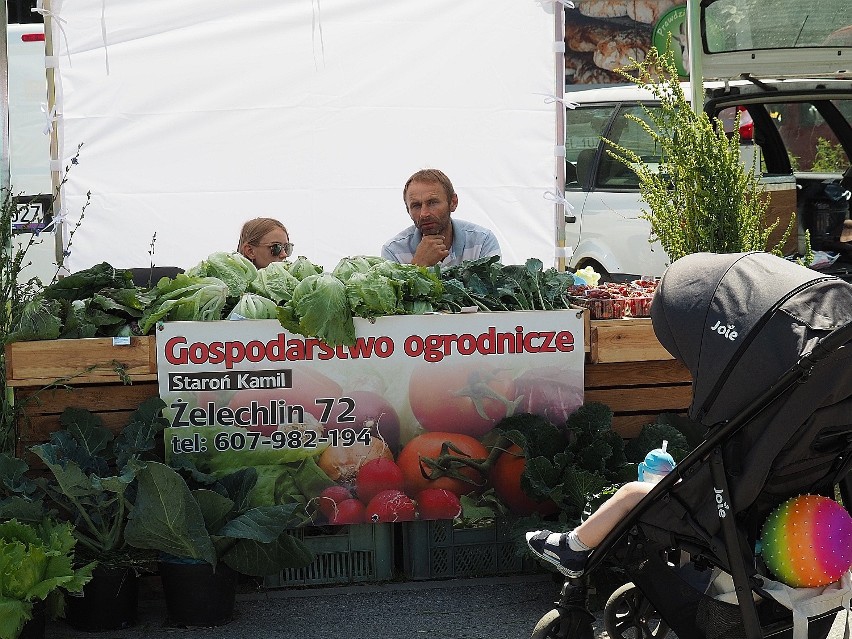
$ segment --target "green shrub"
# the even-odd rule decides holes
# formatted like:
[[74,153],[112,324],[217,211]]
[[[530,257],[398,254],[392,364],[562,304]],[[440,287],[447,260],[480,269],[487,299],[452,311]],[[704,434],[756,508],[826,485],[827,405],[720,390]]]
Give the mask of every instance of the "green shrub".
[[722,123],[692,109],[678,78],[677,70],[670,52],[663,54],[652,48],[645,59],[620,70],[625,78],[650,91],[660,101],[660,109],[646,111],[652,125],[635,116],[625,115],[640,124],[662,152],[658,169],[650,167],[635,152],[610,142],[607,153],[633,170],[639,178],[640,191],[647,205],[640,215],[651,223],[652,239],[657,239],[672,260],[697,252],[729,253],[753,251],[769,251],[778,255],[794,225],[793,220],[777,246],[768,246],[769,236],[779,221],[767,225],[765,218],[770,196],[763,189],[757,176],[741,162],[737,122],[732,136],[725,133]]

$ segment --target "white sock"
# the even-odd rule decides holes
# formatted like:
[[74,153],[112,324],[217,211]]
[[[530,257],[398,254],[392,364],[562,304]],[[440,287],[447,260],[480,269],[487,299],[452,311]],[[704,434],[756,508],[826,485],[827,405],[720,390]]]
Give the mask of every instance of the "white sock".
[[576,532],[576,528],[568,533],[568,544],[570,549],[579,552],[588,552],[592,550],[592,548],[583,543],[579,538]]

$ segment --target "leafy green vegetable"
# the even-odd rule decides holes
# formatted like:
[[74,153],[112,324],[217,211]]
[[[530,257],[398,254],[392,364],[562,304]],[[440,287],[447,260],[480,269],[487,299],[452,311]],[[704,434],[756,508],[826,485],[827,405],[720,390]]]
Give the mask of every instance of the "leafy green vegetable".
[[[94,337],[97,333],[98,327],[92,322],[87,314],[87,300],[75,300],[73,301],[61,300],[62,314],[63,318],[60,336],[65,339],[82,338]],[[110,328],[114,327],[114,323],[110,322]]]
[[430,305],[437,303],[440,299],[444,286],[437,274],[437,269],[432,270],[410,264],[403,264],[384,260],[372,266],[369,272],[384,276],[400,282],[402,308],[408,313],[413,313],[415,305],[426,303]]
[[643,426],[638,436],[629,440],[625,446],[625,454],[629,461],[637,463],[642,462],[649,451],[661,447],[663,440],[668,441],[667,450],[676,462],[681,461],[692,448],[689,444],[685,435],[673,425],[665,422],[665,417],[661,415],[657,422]]
[[288,265],[289,272],[300,281],[305,279],[305,278],[323,273],[323,267],[312,263],[306,258],[300,255],[298,258]]
[[26,476],[29,466],[24,460],[14,457],[7,453],[0,453],[0,520],[15,519],[30,523],[38,523],[46,516],[50,514],[44,504],[43,498],[34,480]]
[[351,257],[345,257],[340,260],[331,273],[345,282],[355,273],[365,273],[369,271],[371,267],[384,261],[384,258],[373,256],[355,256]]
[[162,551],[177,556],[202,560],[214,566],[221,560],[242,574],[261,576],[277,573],[285,568],[299,568],[307,565],[315,558],[307,547],[287,531],[298,523],[294,515],[296,504],[248,507],[248,496],[257,481],[257,471],[253,468],[244,468],[218,480],[214,484],[191,489],[187,482],[204,478],[202,474],[191,474],[191,480],[186,480],[175,470],[163,464],[152,462],[140,471],[138,496],[126,530],[127,541],[136,547]]
[[293,291],[298,284],[300,280],[290,273],[289,266],[286,262],[273,262],[258,270],[255,278],[249,285],[249,291],[259,294],[272,300],[277,304],[291,300]]
[[256,276],[257,270],[253,263],[240,253],[214,252],[197,265],[187,270],[185,274],[190,277],[202,278],[213,277],[225,282],[228,288],[228,297],[239,298],[247,289]]
[[[109,337],[122,333],[131,334],[131,325],[141,317],[145,308],[151,304],[155,294],[134,286],[128,272],[114,269],[104,264],[85,271],[80,271],[42,290],[24,305],[16,323],[6,338],[6,342],[64,338]],[[71,280],[70,284],[59,284]],[[74,295],[85,296],[78,299]]]
[[533,457],[542,456],[551,457],[564,450],[567,442],[563,434],[547,419],[538,415],[527,413],[517,413],[502,420],[496,425],[494,430],[504,435],[511,441],[524,449],[526,456]]
[[278,315],[278,306],[270,299],[254,293],[244,293],[232,310],[233,313],[247,319],[276,319]]
[[44,297],[48,299],[80,300],[91,297],[96,293],[105,288],[132,288],[132,273],[128,270],[117,269],[104,262],[90,268],[79,271],[56,281],[45,288],[43,292]]
[[158,397],[152,397],[141,404],[117,437],[103,425],[100,417],[84,409],[69,407],[60,416],[61,430],[51,433],[50,441],[30,448],[45,465],[52,477],[38,480],[37,485],[46,502],[57,509],[74,523],[73,533],[81,546],[81,551],[103,563],[115,565],[132,565],[135,561],[125,544],[124,530],[132,500],[132,485],[142,461],[154,457],[155,441],[168,422],[159,414],[165,405]]
[[523,447],[526,460],[525,469],[521,476],[521,488],[534,499],[551,499],[561,507],[561,518],[577,526],[584,512],[612,485],[621,482],[627,462],[624,453],[624,444],[619,435],[611,429],[613,413],[609,407],[599,403],[590,403],[582,406],[572,414],[561,429],[541,416],[524,413],[517,414],[500,421],[494,429],[502,436]]
[[95,562],[77,569],[73,568],[75,540],[69,523],[58,523],[46,519],[36,526],[13,519],[0,524],[0,613],[0,639],[16,639],[26,621],[32,617],[33,602],[46,599],[52,606],[52,612],[56,612],[62,606],[60,587],[72,593],[79,593],[90,579]]
[[351,345],[355,343],[355,330],[345,285],[337,278],[330,273],[308,275],[294,290],[292,299],[278,309],[278,318],[284,328],[292,332],[307,336],[316,336],[331,345]]
[[142,334],[148,334],[158,320],[184,320],[209,321],[221,319],[228,294],[228,287],[222,280],[212,277],[195,277],[184,274],[179,274],[173,279],[162,278],[155,287],[156,297],[151,306],[139,321],[139,327]]
[[136,287],[128,289],[118,289],[106,288],[84,300],[63,301],[63,326],[59,338],[112,337],[129,330],[130,325],[137,322],[142,316],[145,308],[150,305],[156,295],[155,291],[146,291]]
[[566,293],[569,286],[573,284],[573,275],[568,272],[561,272],[552,267],[544,271],[542,261],[532,257],[522,265],[501,265],[498,255],[462,263],[442,270],[440,275],[444,285],[444,292],[440,308],[454,313],[464,307],[474,306],[481,310],[548,310],[569,308],[570,304]]
[[59,301],[46,299],[42,296],[37,296],[26,303],[22,308],[18,323],[4,340],[8,343],[23,341],[49,339],[55,339],[59,337],[62,327],[62,322],[58,316],[62,307]]
[[352,273],[345,285],[347,299],[353,315],[365,318],[373,318],[381,316],[398,314],[404,311],[401,302],[401,287],[399,282],[379,274],[370,272],[360,273]]

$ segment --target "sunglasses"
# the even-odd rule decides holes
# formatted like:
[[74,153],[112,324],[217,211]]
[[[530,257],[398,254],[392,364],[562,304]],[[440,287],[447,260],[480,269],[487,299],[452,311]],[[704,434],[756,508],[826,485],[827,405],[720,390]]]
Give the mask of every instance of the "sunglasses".
[[271,254],[275,257],[277,257],[283,252],[286,257],[290,257],[294,248],[294,244],[290,242],[282,243],[277,242],[265,246],[270,249]]

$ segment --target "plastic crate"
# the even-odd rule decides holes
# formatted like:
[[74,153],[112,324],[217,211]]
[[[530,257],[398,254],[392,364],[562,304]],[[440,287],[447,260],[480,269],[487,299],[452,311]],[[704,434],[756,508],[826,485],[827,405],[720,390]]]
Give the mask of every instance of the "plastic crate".
[[414,580],[438,579],[498,575],[539,571],[537,564],[530,559],[518,555],[515,542],[509,537],[507,524],[501,521],[489,526],[470,528],[454,528],[452,520],[404,522],[403,527],[403,557],[405,577]]
[[314,562],[304,568],[286,569],[279,574],[266,577],[264,584],[268,587],[344,584],[352,583],[385,581],[393,578],[393,530],[391,524],[364,524],[335,527],[310,527],[294,529],[293,534],[303,541],[316,556]]

